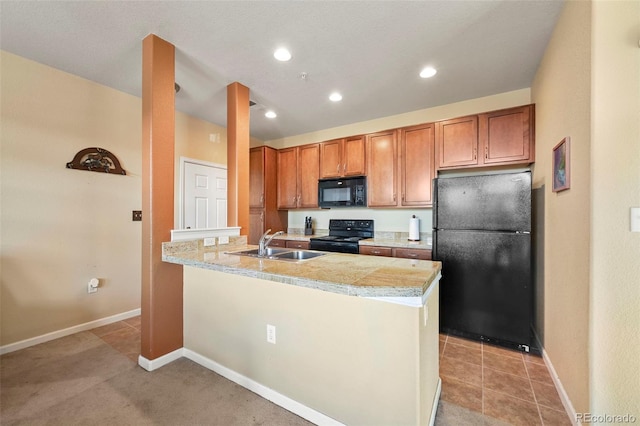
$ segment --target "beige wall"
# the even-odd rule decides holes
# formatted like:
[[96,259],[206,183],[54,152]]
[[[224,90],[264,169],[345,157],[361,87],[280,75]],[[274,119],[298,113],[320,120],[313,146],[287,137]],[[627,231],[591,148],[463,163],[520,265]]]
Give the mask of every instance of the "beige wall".
[[590,408],[592,413],[626,414],[632,412],[640,422],[640,289],[640,233],[631,233],[629,227],[629,207],[640,207],[640,45],[640,1],[623,1],[619,2],[597,1],[593,3],[592,28],[592,140],[591,259],[590,379],[591,385]]
[[[536,104],[536,162],[534,170],[534,186],[545,185],[545,275],[544,346],[576,413],[590,412],[597,415],[634,414],[640,419],[640,383],[638,379],[640,345],[637,338],[640,318],[640,235],[629,233],[629,207],[640,206],[640,58],[638,50],[640,35],[640,3],[632,1],[608,2],[573,1],[566,4],[532,86],[532,99]],[[571,189],[560,193],[551,193],[551,153],[553,146],[565,136],[571,136]]]
[[[1,58],[1,213],[0,217],[1,345],[5,345],[139,308],[140,304],[141,249],[141,225],[131,220],[131,211],[141,209],[141,99],[0,50]],[[223,128],[176,113],[176,176],[180,155],[213,162],[226,163],[226,132]],[[87,147],[102,147],[116,155],[128,175],[124,176],[65,169],[66,165],[78,151]],[[101,278],[101,286],[97,294],[87,294],[87,281],[93,277]],[[209,143],[209,133],[220,132],[221,144]]]
[[[425,326],[423,308],[410,307],[358,297],[348,296],[220,272],[184,266],[184,347],[345,424],[378,425],[405,425],[428,424],[438,381],[438,289],[434,288],[428,300],[429,318]],[[266,324],[276,326],[276,345],[266,342]]]
[[[591,260],[589,245],[591,218],[589,207],[591,203],[590,188],[591,143],[590,118],[591,93],[590,50],[591,6],[589,2],[567,2],[553,34],[532,86],[532,100],[536,105],[536,160],[533,177],[534,187],[545,185],[545,263],[544,338],[543,344],[576,410],[587,413],[589,405],[589,346],[588,335],[590,291],[589,287],[590,275],[588,266]],[[568,135],[571,139],[571,189],[560,193],[552,193],[551,159],[553,147]]]
[[192,159],[201,160],[225,166],[227,165],[227,153],[226,128],[194,118],[183,113],[176,112],[175,151],[174,182],[174,229],[180,229],[180,214],[182,191],[180,187],[181,172],[180,165],[180,161],[181,157]]
[[425,123],[505,108],[529,104],[531,100],[530,95],[530,88],[518,90],[454,103],[387,117],[347,125],[280,139],[265,141],[266,144],[278,149],[311,143],[321,142],[333,139],[362,134]]
[[[131,221],[131,210],[140,209],[141,197],[140,104],[139,99],[2,51],[2,131],[2,245],[2,345],[15,342],[86,322],[139,308],[140,304],[140,259],[141,229],[139,223]],[[128,174],[124,176],[66,169],[65,165],[78,151],[88,147],[102,147],[114,153]],[[87,294],[87,283],[91,277],[98,277],[102,283],[97,294]]]

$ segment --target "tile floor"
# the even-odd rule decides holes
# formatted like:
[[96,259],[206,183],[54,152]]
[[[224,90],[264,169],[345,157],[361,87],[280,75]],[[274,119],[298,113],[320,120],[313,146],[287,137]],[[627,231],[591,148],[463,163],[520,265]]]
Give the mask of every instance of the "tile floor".
[[141,320],[140,316],[139,316],[107,325],[90,330],[93,334],[100,338],[119,352],[125,355],[137,364],[140,352],[141,340],[140,334]]
[[[537,425],[570,426],[571,422],[565,410],[542,358],[537,356],[522,353],[483,343],[440,334],[440,376],[442,380],[442,388],[441,401],[449,407],[460,407],[470,415],[466,418],[484,419],[484,424],[493,424],[491,418],[513,425]],[[91,332],[136,363],[140,348],[140,316],[91,330]],[[471,417],[477,413],[483,416]]]
[[440,376],[443,382],[441,400],[458,405],[472,411],[515,425],[572,425],[564,408],[545,364],[541,357],[503,348],[480,342],[471,341],[454,336],[440,334]]

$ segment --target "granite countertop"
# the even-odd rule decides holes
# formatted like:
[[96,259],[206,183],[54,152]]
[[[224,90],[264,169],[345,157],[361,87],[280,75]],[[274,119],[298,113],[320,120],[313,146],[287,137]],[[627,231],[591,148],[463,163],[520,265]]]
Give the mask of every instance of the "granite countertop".
[[441,262],[337,253],[331,253],[311,259],[300,261],[273,260],[230,254],[232,252],[258,248],[253,245],[246,245],[246,237],[232,237],[229,245],[203,247],[203,240],[163,243],[163,254],[161,259],[165,262],[215,270],[228,273],[353,296],[388,298],[423,298],[427,293],[430,286],[440,275]]

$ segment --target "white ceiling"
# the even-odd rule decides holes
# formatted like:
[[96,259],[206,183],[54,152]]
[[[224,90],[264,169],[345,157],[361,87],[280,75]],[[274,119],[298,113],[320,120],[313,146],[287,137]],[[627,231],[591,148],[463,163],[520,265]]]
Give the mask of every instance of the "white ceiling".
[[[142,39],[152,33],[176,45],[176,80],[182,89],[176,96],[176,108],[180,111],[226,127],[226,86],[235,80],[250,88],[250,99],[257,103],[251,110],[251,135],[265,141],[528,87],[532,81],[563,4],[561,0],[513,1],[185,1],[0,1],[0,47],[4,50],[137,96],[141,96]],[[294,56],[288,63],[276,62],[272,52],[279,46],[287,46]],[[426,65],[437,67],[439,73],[431,79],[420,79],[417,74]],[[341,91],[345,99],[338,103],[329,102],[328,95],[335,90]],[[263,113],[272,108],[279,116],[268,120]],[[300,73],[308,73],[306,80],[299,78]]]

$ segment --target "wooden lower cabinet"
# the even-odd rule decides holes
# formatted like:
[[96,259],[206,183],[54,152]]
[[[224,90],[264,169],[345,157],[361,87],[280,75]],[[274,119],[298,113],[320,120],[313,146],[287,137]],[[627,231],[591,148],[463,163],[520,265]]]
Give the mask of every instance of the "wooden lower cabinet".
[[310,246],[310,242],[306,241],[298,240],[290,240],[278,238],[272,240],[268,246],[272,247],[290,248],[307,250]]
[[427,249],[416,249],[400,248],[380,246],[376,246],[360,245],[359,250],[359,254],[366,255],[383,256],[390,257],[405,258],[425,260],[432,260],[432,251]]
[[285,248],[287,240],[281,239],[275,239],[275,238],[270,242],[269,246],[272,247],[278,247]]
[[389,257],[393,257],[392,248],[388,247],[372,246],[361,245],[359,248],[359,254],[368,255],[382,256]]
[[310,248],[310,242],[306,241],[294,240],[286,240],[286,248],[291,248],[307,250]]
[[403,258],[407,258],[425,260],[432,260],[432,251],[427,249],[414,249],[398,248],[394,248],[394,257]]

